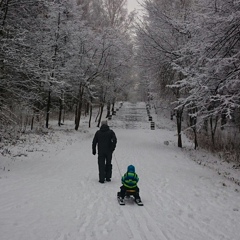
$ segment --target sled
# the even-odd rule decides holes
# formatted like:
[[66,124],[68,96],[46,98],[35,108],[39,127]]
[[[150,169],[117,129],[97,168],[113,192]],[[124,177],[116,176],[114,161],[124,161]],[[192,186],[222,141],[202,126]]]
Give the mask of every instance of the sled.
[[143,204],[141,200],[140,201],[136,201],[134,196],[135,192],[135,190],[126,190],[126,193],[124,198],[121,202],[120,196],[120,192],[117,193],[117,199],[120,205],[125,205],[126,200],[127,201],[131,201],[134,202],[139,206],[143,206]]

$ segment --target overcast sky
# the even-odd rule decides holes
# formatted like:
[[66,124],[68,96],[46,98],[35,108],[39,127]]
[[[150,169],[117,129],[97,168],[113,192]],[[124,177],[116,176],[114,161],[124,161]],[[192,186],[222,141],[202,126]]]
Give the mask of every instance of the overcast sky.
[[133,11],[135,9],[139,9],[139,4],[137,3],[143,1],[141,0],[128,0],[128,8],[129,12]]

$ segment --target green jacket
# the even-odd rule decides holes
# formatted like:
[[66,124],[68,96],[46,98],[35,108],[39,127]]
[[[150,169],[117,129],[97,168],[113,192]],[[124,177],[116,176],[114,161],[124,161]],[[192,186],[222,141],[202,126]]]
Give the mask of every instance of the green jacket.
[[133,188],[137,187],[137,182],[138,184],[139,179],[137,174],[133,172],[126,172],[123,176],[121,180],[123,185],[128,188]]

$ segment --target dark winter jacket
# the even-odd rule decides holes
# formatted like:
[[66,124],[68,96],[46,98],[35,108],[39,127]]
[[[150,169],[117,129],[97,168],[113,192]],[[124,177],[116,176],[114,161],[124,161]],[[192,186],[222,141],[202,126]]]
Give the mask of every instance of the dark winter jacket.
[[114,151],[116,147],[117,139],[115,134],[114,131],[109,128],[109,126],[104,124],[104,126],[103,124],[97,132],[96,132],[92,142],[92,152],[95,153],[96,153],[96,144],[98,148],[98,154],[106,154],[110,153]]
[[127,188],[129,188],[129,189],[137,187],[137,184],[139,180],[138,176],[135,172],[135,167],[133,165],[129,165],[131,166],[128,166],[128,170],[127,171],[124,175],[121,180],[123,185]]

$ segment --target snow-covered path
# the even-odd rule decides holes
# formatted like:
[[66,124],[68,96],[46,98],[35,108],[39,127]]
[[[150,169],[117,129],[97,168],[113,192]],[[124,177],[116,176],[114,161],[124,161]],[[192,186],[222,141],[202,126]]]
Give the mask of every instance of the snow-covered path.
[[[33,148],[44,149],[44,151],[29,151],[27,157],[22,156],[17,158],[4,157],[4,163],[12,160],[12,164],[8,164],[9,172],[0,170],[0,240],[7,240],[120,240],[124,239],[149,240],[239,240],[240,232],[240,194],[234,190],[233,183],[227,181],[227,187],[222,184],[225,180],[215,172],[190,160],[183,151],[175,146],[176,138],[174,131],[166,130],[170,128],[163,125],[154,131],[150,129],[144,104],[129,104],[125,103],[109,123],[119,139],[113,158],[113,175],[112,182],[102,184],[98,183],[97,157],[91,154],[91,142],[97,127],[80,132],[68,131],[57,131],[54,145],[40,142]],[[144,203],[144,208],[131,203],[124,206],[119,206],[116,200],[116,194],[119,189],[121,176],[129,164],[134,164],[140,179],[139,185],[141,197]],[[25,146],[24,151],[29,150],[30,146]],[[169,146],[163,143],[168,140]]]

